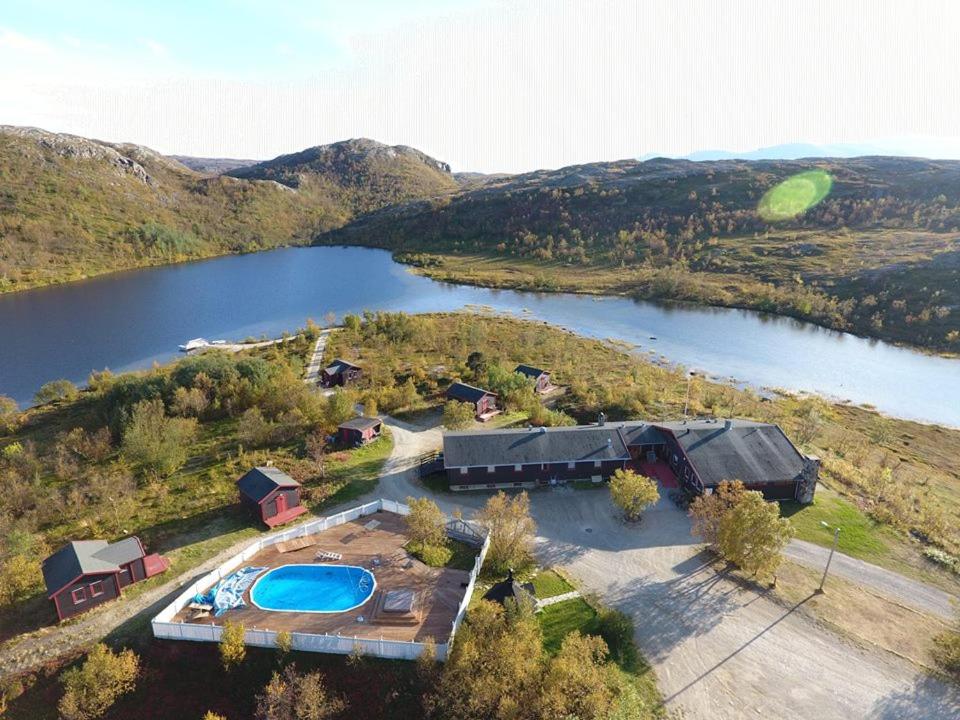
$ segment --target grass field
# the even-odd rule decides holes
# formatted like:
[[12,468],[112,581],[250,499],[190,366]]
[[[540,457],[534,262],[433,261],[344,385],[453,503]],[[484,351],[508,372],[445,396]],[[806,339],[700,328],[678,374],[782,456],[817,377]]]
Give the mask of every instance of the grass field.
[[544,599],[560,595],[574,590],[574,587],[556,571],[551,569],[539,571],[532,579],[535,594],[538,599]]
[[829,193],[833,183],[831,176],[825,170],[810,170],[788,178],[767,191],[762,197],[758,207],[758,214],[765,220],[775,222],[794,218],[810,209],[824,199]]

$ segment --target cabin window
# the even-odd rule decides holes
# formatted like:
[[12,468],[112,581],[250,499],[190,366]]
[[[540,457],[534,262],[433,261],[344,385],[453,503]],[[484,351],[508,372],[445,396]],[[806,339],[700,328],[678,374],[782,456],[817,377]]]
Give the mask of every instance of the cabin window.
[[104,584],[102,580],[91,583],[90,587],[91,597],[98,597],[104,594]]
[[86,593],[84,587],[80,587],[75,589],[71,593],[71,597],[74,604],[78,604],[84,602],[86,599]]
[[468,468],[466,467],[462,467],[459,469],[461,475],[467,475],[468,473]]
[[568,462],[567,464],[567,468],[573,470],[571,469],[575,469],[576,464],[574,463],[576,462]]
[[491,465],[492,466],[487,466],[487,472],[489,473],[493,473],[495,470],[495,466]]
[[601,466],[601,461],[597,460],[593,463],[594,468],[600,468]]
[[522,471],[522,465],[520,464],[515,464],[514,467],[514,471],[518,472]]

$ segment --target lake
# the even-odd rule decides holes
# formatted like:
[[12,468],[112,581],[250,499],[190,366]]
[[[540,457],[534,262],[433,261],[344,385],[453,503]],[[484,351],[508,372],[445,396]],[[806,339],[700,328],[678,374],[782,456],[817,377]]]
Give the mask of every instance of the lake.
[[828,330],[795,320],[746,311],[561,294],[526,293],[443,284],[412,274],[383,250],[323,247],[287,249],[121,273],[71,284],[0,296],[0,392],[26,406],[41,384],[62,377],[83,384],[92,369],[131,370],[177,357],[177,346],[190,338],[241,340],[249,336],[274,335],[303,326],[308,316],[320,322],[327,311],[341,315],[366,309],[414,313],[455,310],[477,305],[553,323],[587,336],[623,340],[695,370],[755,386],[805,391],[873,406],[891,415],[960,427],[960,362]]

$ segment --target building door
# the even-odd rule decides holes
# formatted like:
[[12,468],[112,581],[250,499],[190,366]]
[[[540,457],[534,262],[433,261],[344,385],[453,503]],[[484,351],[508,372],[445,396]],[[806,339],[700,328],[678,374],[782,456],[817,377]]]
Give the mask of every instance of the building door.
[[281,493],[277,496],[276,503],[276,507],[277,515],[284,513],[287,509],[287,499],[285,493]]

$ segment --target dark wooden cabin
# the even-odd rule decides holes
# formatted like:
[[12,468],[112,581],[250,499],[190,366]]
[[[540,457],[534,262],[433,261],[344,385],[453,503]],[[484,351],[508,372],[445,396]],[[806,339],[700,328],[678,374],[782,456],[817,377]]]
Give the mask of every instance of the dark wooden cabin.
[[379,437],[382,431],[382,419],[374,417],[357,417],[338,425],[338,441],[344,445],[353,447],[362,445],[372,441]]
[[275,467],[266,466],[252,469],[237,481],[241,503],[259,520],[271,528],[290,521],[308,511],[301,505],[300,484],[296,481]]
[[460,382],[454,382],[446,390],[446,399],[473,404],[476,418],[481,419],[497,411],[497,395],[492,392]]
[[147,555],[139,538],[132,536],[112,544],[102,540],[74,541],[65,545],[43,562],[42,572],[49,597],[54,603],[58,617],[61,621],[77,615],[105,602],[120,597],[122,589],[128,585],[164,572],[169,568],[169,560],[157,554]]
[[324,387],[345,387],[358,381],[362,376],[362,369],[358,366],[341,359],[336,359],[327,367],[322,370],[320,377],[320,384]]
[[608,479],[618,469],[625,468],[631,458],[620,431],[615,426],[591,426],[450,432],[443,435],[443,460],[450,490],[518,488],[557,484],[572,481],[592,481],[598,483]]
[[549,372],[526,364],[521,364],[516,367],[514,372],[522,375],[533,382],[535,392],[542,394],[548,392],[551,386]]

